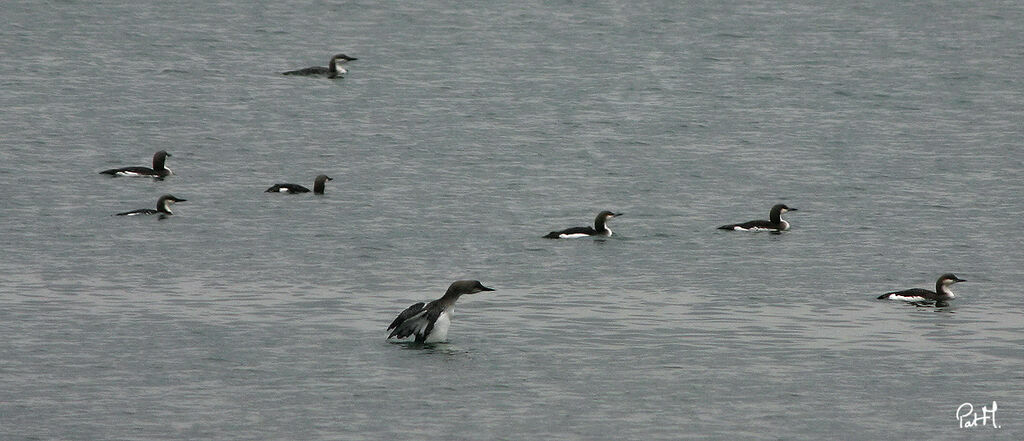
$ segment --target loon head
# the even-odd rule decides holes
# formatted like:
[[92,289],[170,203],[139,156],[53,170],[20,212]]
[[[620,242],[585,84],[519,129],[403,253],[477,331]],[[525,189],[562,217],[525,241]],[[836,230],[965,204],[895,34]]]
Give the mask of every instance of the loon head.
[[961,279],[952,273],[947,273],[940,276],[936,283],[936,293],[937,293],[946,297],[946,299],[951,299],[955,298],[955,294],[950,290],[950,286],[956,283],[966,281],[965,279]]
[[606,222],[610,219],[622,215],[622,213],[614,213],[614,212],[605,210],[600,212],[597,216],[594,221],[594,229],[598,231],[598,234],[609,236],[612,234],[611,229],[607,227]]
[[171,214],[170,205],[179,202],[183,202],[187,200],[176,197],[170,194],[162,195],[158,200],[157,205],[157,210],[166,213]]
[[344,63],[350,61],[358,60],[358,58],[352,57],[350,57],[344,54],[337,54],[332,57],[332,61],[334,61],[340,63]]
[[952,273],[947,273],[942,275],[939,279],[939,283],[944,286],[949,286],[953,284],[966,281],[966,279],[961,279]]
[[770,213],[769,220],[774,223],[783,225],[782,230],[787,230],[789,227],[789,223],[781,219],[781,214],[791,211],[797,211],[797,209],[789,207],[784,204],[775,204],[771,209]]
[[460,280],[452,283],[449,287],[445,295],[446,296],[459,296],[467,294],[473,294],[486,291],[494,291],[494,289],[483,286],[478,280]]
[[777,212],[780,214],[785,213],[789,211],[799,211],[795,208],[788,207],[786,204],[778,204],[774,206],[773,206],[771,210],[772,213]]

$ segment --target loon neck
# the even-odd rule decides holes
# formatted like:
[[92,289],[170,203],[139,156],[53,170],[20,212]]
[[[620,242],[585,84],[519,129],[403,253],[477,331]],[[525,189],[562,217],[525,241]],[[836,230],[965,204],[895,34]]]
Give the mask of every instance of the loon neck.
[[170,209],[169,207],[171,202],[168,200],[163,200],[158,202],[157,211],[170,215],[173,214]]
[[611,230],[607,227],[606,223],[606,219],[602,216],[598,216],[595,220],[594,224],[594,228],[598,234],[602,234],[611,235]]
[[166,170],[165,164],[166,160],[166,155],[159,154],[154,157],[153,164],[153,169],[157,171]]
[[783,222],[781,216],[782,215],[781,210],[772,210],[770,213],[770,221],[774,224],[779,224]]
[[338,64],[337,59],[333,58],[330,61],[328,68],[328,76],[331,78],[337,77],[338,75],[347,73],[348,71],[343,67],[339,67]]
[[446,294],[439,299],[435,301],[438,306],[443,310],[447,310],[453,307],[456,302],[462,295],[461,293],[446,292]]
[[314,186],[314,194],[320,195],[324,194],[325,188],[325,183],[329,178],[324,176],[320,176],[315,179]]
[[951,299],[956,298],[954,294],[951,290],[948,285],[942,283],[942,279],[936,282],[936,293],[945,299]]

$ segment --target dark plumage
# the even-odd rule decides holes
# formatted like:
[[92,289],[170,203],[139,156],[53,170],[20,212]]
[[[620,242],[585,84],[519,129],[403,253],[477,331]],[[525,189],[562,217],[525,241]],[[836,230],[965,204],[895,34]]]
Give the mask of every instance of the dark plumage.
[[718,229],[729,230],[767,230],[777,232],[788,230],[791,224],[781,218],[782,214],[788,211],[799,211],[795,208],[791,208],[783,204],[777,204],[771,208],[769,220],[754,220],[742,223],[734,224],[729,224],[718,227]]
[[[281,184],[276,184],[264,191],[267,192],[285,192],[290,194],[305,193],[311,192],[310,190],[302,185],[286,183],[279,183]],[[319,175],[315,178],[313,194],[324,194],[325,186],[325,182],[333,180],[334,179],[326,175]]]
[[890,292],[879,296],[878,299],[887,299],[913,301],[935,301],[939,302],[953,299],[955,296],[949,288],[953,284],[966,281],[965,279],[961,279],[952,273],[946,273],[938,278],[935,285],[935,291],[931,291],[926,289],[914,288],[900,291]]
[[169,208],[170,205],[177,202],[183,202],[187,200],[181,199],[169,194],[160,197],[157,202],[157,209],[139,209],[115,214],[118,216],[147,215],[157,214],[166,215],[171,215],[173,214]]
[[290,194],[305,193],[310,192],[310,190],[302,185],[286,183],[282,183],[280,184],[276,184],[264,191],[267,192],[285,192]]
[[99,172],[101,174],[107,174],[113,176],[140,176],[162,178],[174,173],[170,169],[165,167],[166,158],[173,155],[163,150],[155,153],[153,157],[152,168],[138,166],[126,167],[114,169],[110,169]]
[[612,236],[612,230],[606,226],[607,220],[622,215],[622,213],[614,213],[610,211],[601,211],[595,219],[593,228],[589,226],[583,227],[573,227],[558,231],[552,231],[542,238],[557,239],[571,237],[598,236]]
[[313,76],[325,76],[328,78],[333,78],[337,77],[341,74],[347,73],[346,69],[337,65],[356,60],[358,58],[350,57],[344,54],[337,54],[331,58],[328,67],[315,66],[291,71],[283,72],[282,75]]
[[387,329],[390,333],[387,338],[395,338],[402,339],[413,336],[418,343],[444,341],[447,337],[447,333],[455,303],[460,296],[494,290],[484,286],[477,280],[461,280],[452,283],[446,292],[441,298],[428,303],[416,303],[402,311]]
[[391,330],[396,328],[403,322],[413,316],[417,314],[424,309],[426,303],[422,302],[419,302],[412,305],[399,314],[388,327],[387,330]]

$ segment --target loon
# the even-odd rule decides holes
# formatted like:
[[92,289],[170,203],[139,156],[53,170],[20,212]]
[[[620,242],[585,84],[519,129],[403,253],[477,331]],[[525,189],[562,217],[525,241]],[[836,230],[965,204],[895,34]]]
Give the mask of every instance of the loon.
[[899,300],[911,302],[915,302],[936,301],[938,305],[956,297],[949,287],[953,284],[966,281],[965,279],[961,279],[952,273],[947,273],[940,276],[937,280],[935,286],[935,291],[919,288],[915,288],[887,293],[878,297],[878,299],[882,299]]
[[723,225],[717,229],[743,231],[767,231],[778,232],[790,229],[790,224],[781,218],[782,214],[789,211],[799,211],[795,208],[791,208],[784,204],[777,204],[771,208],[770,215],[770,220],[754,220],[743,223]]
[[349,72],[344,68],[337,65],[358,59],[344,54],[337,54],[331,58],[328,67],[315,66],[302,69],[284,72],[281,74],[286,75],[315,76],[325,76],[333,79],[340,75]]
[[99,172],[101,174],[107,174],[113,176],[140,176],[162,178],[174,173],[169,168],[165,167],[166,158],[173,155],[163,150],[155,153],[153,157],[153,168],[137,166],[114,169],[110,169]]
[[575,227],[566,229],[559,231],[553,231],[542,237],[545,238],[554,239],[567,238],[573,238],[593,236],[612,236],[612,230],[606,226],[606,220],[622,215],[622,213],[614,213],[610,211],[601,211],[596,217],[594,223],[594,227]]
[[157,209],[139,209],[115,214],[118,216],[125,216],[146,215],[161,214],[161,216],[171,215],[173,214],[170,209],[170,205],[177,202],[183,202],[187,200],[181,199],[169,194],[167,194],[160,197],[157,202]]
[[[267,192],[279,192],[292,194],[301,193],[308,193],[310,190],[306,187],[296,184],[282,183],[280,184],[276,184],[264,191]],[[324,194],[325,186],[325,182],[333,180],[334,179],[325,175],[318,175],[315,179],[313,193],[320,195]]]
[[401,312],[386,330],[392,331],[387,338],[390,339],[394,337],[401,339],[414,336],[417,343],[428,343],[441,342],[447,340],[447,333],[450,325],[455,303],[463,295],[495,290],[484,286],[477,280],[460,280],[452,283],[445,294],[441,298],[425,304],[421,302],[413,305]]

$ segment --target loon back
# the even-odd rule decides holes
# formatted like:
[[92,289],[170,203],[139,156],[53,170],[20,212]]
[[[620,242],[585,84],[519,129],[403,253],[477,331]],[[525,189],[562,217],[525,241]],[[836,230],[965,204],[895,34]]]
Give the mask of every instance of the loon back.
[[330,73],[329,68],[325,67],[317,66],[285,72],[281,74],[286,75],[312,76],[321,75],[326,75]]
[[298,184],[280,183],[281,184],[276,184],[264,191],[267,192],[283,192],[291,194],[305,193],[310,192],[310,189]]
[[165,166],[166,158],[173,156],[164,150],[160,150],[154,154],[152,162],[152,168],[139,166],[134,166],[110,169],[99,172],[99,174],[105,174],[113,176],[137,176],[163,178],[173,174],[171,170]]
[[328,67],[315,66],[291,71],[283,72],[282,75],[315,76],[325,76],[329,78],[335,78],[340,75],[349,72],[344,68],[337,65],[343,63],[350,61],[356,60],[358,58],[350,57],[344,54],[337,54],[330,59]]
[[600,212],[595,218],[593,227],[588,226],[584,227],[574,227],[556,231],[552,231],[541,237],[551,239],[574,238],[594,236],[612,236],[612,231],[607,226],[607,221],[612,218],[623,215],[623,214],[605,210]]
[[784,204],[777,204],[771,208],[770,213],[769,220],[753,220],[741,223],[721,225],[718,229],[726,230],[747,231],[766,231],[779,232],[788,230],[791,226],[788,222],[782,219],[781,215],[786,212],[791,211],[797,211],[797,208],[791,208]]

